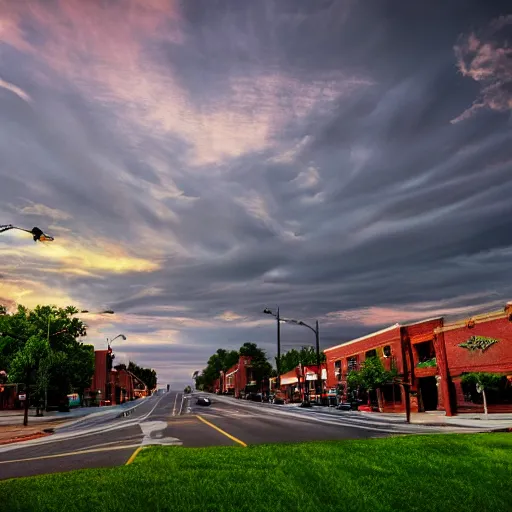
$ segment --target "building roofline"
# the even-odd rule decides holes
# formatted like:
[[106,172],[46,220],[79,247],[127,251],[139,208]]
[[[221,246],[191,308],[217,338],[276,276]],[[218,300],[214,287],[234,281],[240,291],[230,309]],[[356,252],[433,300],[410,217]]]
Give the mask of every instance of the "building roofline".
[[401,327],[408,327],[436,320],[440,320],[444,319],[444,316],[435,316],[437,317],[433,317],[425,319],[420,320],[415,322],[409,323],[400,324]]
[[325,349],[324,348],[324,353],[361,341],[365,340],[377,335],[382,334],[397,328],[401,325],[397,323],[393,325],[378,331],[373,332],[366,335],[350,341]]

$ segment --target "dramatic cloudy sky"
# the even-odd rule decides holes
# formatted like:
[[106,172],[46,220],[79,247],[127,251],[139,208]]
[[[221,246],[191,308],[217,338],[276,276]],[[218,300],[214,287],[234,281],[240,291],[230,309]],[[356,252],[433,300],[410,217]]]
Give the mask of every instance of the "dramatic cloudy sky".
[[[114,309],[114,317],[89,317],[89,341],[104,348],[105,338],[124,332],[128,339],[115,345],[119,361],[133,358],[158,370],[161,382],[185,382],[218,347],[233,348],[252,340],[274,354],[275,324],[261,309],[280,305],[283,316],[320,321],[324,348],[394,323],[447,313],[454,315],[500,305],[512,297],[509,269],[512,253],[512,10],[509,2],[456,0],[425,2],[398,1],[72,0],[0,0],[0,223],[42,227],[56,238],[52,245],[34,244],[27,235],[11,232],[0,235],[0,303],[34,305],[38,303],[71,304],[92,310]],[[281,329],[285,349],[314,341],[311,331],[286,325]]]

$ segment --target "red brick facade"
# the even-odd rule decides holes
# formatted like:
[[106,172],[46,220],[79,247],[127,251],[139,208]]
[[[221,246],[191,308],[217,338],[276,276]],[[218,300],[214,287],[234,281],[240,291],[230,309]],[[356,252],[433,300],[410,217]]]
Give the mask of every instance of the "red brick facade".
[[147,396],[148,391],[144,383],[129,371],[121,369],[117,370],[111,367],[111,363],[108,358],[109,354],[109,350],[97,350],[95,353],[95,369],[90,388],[85,390],[85,394],[84,401],[89,405],[116,405],[143,396]]
[[265,383],[261,383],[260,389],[256,389],[256,382],[253,375],[250,356],[240,356],[239,361],[225,372],[221,372],[220,378],[215,381],[213,387],[214,391],[218,393],[224,393],[233,394],[237,399],[250,390],[256,392],[264,391],[267,387]]
[[[381,411],[403,411],[405,407],[405,394],[402,384],[410,385],[410,395],[411,411],[443,410],[448,415],[470,411],[480,412],[483,408],[474,392],[461,385],[461,375],[470,372],[491,372],[507,375],[512,382],[512,323],[509,317],[510,305],[504,310],[477,316],[472,319],[445,325],[442,318],[430,319],[412,324],[394,325],[388,328],[325,350],[327,361],[327,387],[343,386],[346,393],[346,377],[349,370],[358,369],[365,358],[377,355],[387,369],[396,368],[398,375],[396,386],[390,385],[379,390]],[[512,391],[504,378],[501,388],[496,393],[496,403],[489,406],[491,412],[512,411]],[[482,336],[497,340],[489,349],[471,351],[459,346],[472,336]]]

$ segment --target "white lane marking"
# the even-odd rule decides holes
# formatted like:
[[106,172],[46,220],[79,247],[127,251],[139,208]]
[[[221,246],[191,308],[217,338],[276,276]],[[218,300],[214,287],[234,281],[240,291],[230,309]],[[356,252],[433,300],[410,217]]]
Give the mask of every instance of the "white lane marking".
[[[486,429],[479,430],[460,427],[453,428],[428,426],[420,424],[392,424],[381,422],[377,423],[373,422],[361,423],[362,418],[357,419],[353,418],[334,416],[328,419],[324,419],[326,415],[321,413],[324,418],[307,414],[300,413],[287,410],[270,408],[241,402],[237,406],[251,410],[265,411],[276,420],[280,415],[283,420],[287,417],[301,419],[306,422],[310,421],[328,425],[358,429],[360,429],[388,434],[450,433],[485,432]],[[234,405],[231,399],[222,397],[216,397],[218,402],[227,404]],[[376,428],[379,424],[384,428]],[[220,412],[223,409],[216,409]],[[354,422],[350,420],[354,419]]]
[[177,401],[179,394],[180,393],[177,393],[175,398],[174,405],[172,413],[172,416],[175,416]]
[[183,394],[180,408],[179,415],[182,415],[183,404],[185,399],[185,395]]
[[[168,426],[166,422],[160,421],[155,421],[151,422],[140,423],[140,427],[144,435],[144,437],[141,443],[141,446],[154,445],[181,445],[183,444],[181,440],[177,438],[173,437],[163,437],[163,430]],[[151,433],[155,433],[155,437],[151,437]]]
[[158,405],[160,401],[164,398],[165,394],[164,394],[160,396],[153,408],[152,408],[150,412],[149,412],[144,416],[135,421],[137,422],[136,423],[143,421],[151,415]]
[[148,417],[153,412],[164,395],[162,395],[149,413],[142,417],[108,426],[93,427],[85,430],[74,432],[57,433],[51,436],[27,441],[23,442],[13,443],[4,446],[0,446],[0,453],[2,453],[18,449],[21,449],[37,445],[37,446],[41,445],[50,444],[71,439],[75,439],[106,432],[116,430],[127,428],[133,426],[138,425]]

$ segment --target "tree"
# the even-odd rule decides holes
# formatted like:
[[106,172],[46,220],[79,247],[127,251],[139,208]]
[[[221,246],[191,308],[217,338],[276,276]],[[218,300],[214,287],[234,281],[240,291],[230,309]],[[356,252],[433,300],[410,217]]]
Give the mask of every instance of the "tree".
[[0,364],[15,381],[25,382],[26,378],[21,377],[17,368],[11,371],[12,364],[19,366],[20,362],[29,352],[35,350],[32,343],[27,347],[29,340],[36,338],[47,345],[48,352],[45,356],[38,359],[37,369],[32,370],[37,381],[36,386],[43,386],[45,391],[36,391],[36,397],[39,401],[38,393],[48,396],[50,402],[59,402],[67,394],[77,390],[82,393],[84,388],[89,386],[94,370],[94,362],[93,347],[84,345],[77,339],[86,336],[86,327],[79,319],[74,317],[79,311],[74,307],[58,308],[50,305],[38,306],[32,310],[19,305],[14,314],[0,314]]
[[[292,349],[281,355],[279,367],[281,374],[287,373],[295,368],[300,364],[306,365],[307,366],[316,365],[317,363],[316,351],[314,347],[308,346],[310,347],[302,347],[300,350]],[[326,357],[324,352],[320,352],[320,359],[321,363],[326,361]],[[277,362],[277,356],[276,358],[276,364]]]
[[186,386],[184,389],[184,393],[188,394],[192,392],[192,390],[190,386]]
[[371,357],[362,362],[360,370],[353,370],[347,374],[347,385],[350,389],[369,392],[375,390],[377,391],[377,396],[379,408],[380,410],[382,408],[380,392],[380,388],[385,384],[392,383],[397,374],[396,370],[394,368],[390,371],[385,370],[381,360],[378,356]]
[[17,352],[11,362],[9,376],[11,382],[25,382],[25,412],[24,425],[27,425],[27,417],[30,395],[30,391],[31,380],[35,383],[34,390],[34,394],[37,410],[37,415],[39,415],[39,409],[42,403],[44,394],[48,381],[48,372],[49,360],[51,353],[48,342],[44,338],[34,335],[27,340],[22,349]]
[[195,379],[196,381],[196,388],[201,390],[207,388],[212,388],[215,380],[219,378],[221,371],[224,372],[233,366],[238,362],[240,354],[235,350],[228,351],[224,349],[219,349],[207,360],[207,365],[202,371],[201,375],[196,375]]
[[156,388],[157,384],[157,375],[155,370],[141,367],[130,361],[128,365],[127,369],[143,382],[147,386],[148,390],[152,390]]
[[485,418],[488,419],[488,413],[486,391],[492,389],[498,389],[500,383],[504,377],[502,374],[481,372],[475,372],[463,375],[461,380],[463,384],[471,385],[475,385],[477,392],[482,394]]

